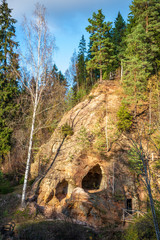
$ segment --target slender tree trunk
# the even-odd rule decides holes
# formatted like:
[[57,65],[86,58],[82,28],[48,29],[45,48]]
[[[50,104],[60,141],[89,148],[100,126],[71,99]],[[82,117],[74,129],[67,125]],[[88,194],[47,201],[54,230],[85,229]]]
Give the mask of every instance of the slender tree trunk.
[[28,179],[30,168],[31,152],[32,148],[33,136],[34,128],[35,124],[36,112],[38,101],[38,94],[36,94],[36,96],[34,106],[33,114],[32,119],[32,123],[30,135],[29,145],[28,152],[26,167],[24,181],[23,187],[22,196],[21,204],[22,208],[25,208],[25,203],[26,195],[27,185]]
[[92,69],[90,73],[91,81],[92,87],[94,83],[93,82],[93,71]]
[[121,59],[121,84],[123,81],[123,64]]
[[155,228],[157,240],[160,240],[160,234],[159,229],[158,222],[155,210],[154,203],[151,191],[150,185],[149,183],[147,187],[149,196],[151,209],[153,218],[153,220]]
[[150,201],[151,210],[154,224],[156,234],[157,240],[160,240],[160,234],[158,224],[158,222],[155,210],[154,203],[151,190],[149,176],[148,178],[147,170],[143,159],[143,164],[145,172],[145,176],[146,174],[145,179],[146,183],[149,197]]
[[108,120],[107,107],[107,97],[106,100],[106,132],[105,130],[106,139],[107,153],[109,149],[108,133]]
[[158,105],[158,121],[159,131],[160,129],[160,100],[159,87],[158,80],[157,83],[157,93],[158,97],[157,95]]
[[114,196],[115,190],[115,163],[113,163],[113,184],[112,193]]
[[100,69],[100,82],[102,82],[102,69]]
[[152,115],[151,102],[151,91],[150,89],[149,98],[149,132],[151,129],[151,125]]
[[150,181],[150,175],[147,170],[148,167],[149,169],[148,163],[148,159],[144,159],[146,158],[142,155],[144,154],[141,154],[140,157],[142,161],[143,165],[144,172],[145,176],[145,180],[147,187],[149,197],[150,201],[151,210],[153,218],[154,225],[155,229],[156,235],[157,240],[160,240],[160,234],[158,224],[157,218],[155,210],[154,203],[151,190]]
[[134,84],[135,82],[134,89],[135,103],[134,117],[136,118],[137,112],[137,106],[138,102],[137,97],[137,89],[136,84],[137,86],[136,82],[137,84],[136,73],[134,73]]

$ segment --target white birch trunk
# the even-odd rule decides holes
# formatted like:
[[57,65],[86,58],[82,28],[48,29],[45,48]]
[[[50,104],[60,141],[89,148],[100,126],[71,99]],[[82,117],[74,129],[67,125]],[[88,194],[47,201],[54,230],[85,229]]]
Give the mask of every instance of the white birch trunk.
[[27,189],[28,176],[29,176],[30,167],[31,153],[32,149],[33,135],[34,131],[35,119],[36,115],[37,103],[37,97],[39,96],[36,96],[34,107],[32,119],[32,123],[30,135],[29,145],[28,152],[26,167],[24,181],[22,193],[22,196],[21,205],[23,209],[25,206],[26,193]]
[[[37,3],[35,13],[35,19],[33,23],[32,21],[31,27],[25,20],[25,29],[24,27],[27,39],[29,53],[29,57],[27,60],[24,56],[25,61],[26,59],[26,64],[30,67],[31,71],[31,75],[34,77],[35,83],[35,91],[30,87],[26,87],[29,91],[31,95],[33,104],[33,106],[32,123],[30,132],[29,145],[27,159],[23,188],[22,195],[22,199],[21,203],[23,208],[25,207],[26,194],[28,178],[29,176],[31,157],[34,130],[38,104],[39,104],[41,97],[42,94],[47,84],[47,79],[45,79],[46,71],[52,68],[49,64],[50,63],[53,49],[53,43],[49,37],[47,40],[48,34],[47,36],[47,31],[48,31],[45,19],[45,8]],[[35,43],[35,49],[33,46]]]

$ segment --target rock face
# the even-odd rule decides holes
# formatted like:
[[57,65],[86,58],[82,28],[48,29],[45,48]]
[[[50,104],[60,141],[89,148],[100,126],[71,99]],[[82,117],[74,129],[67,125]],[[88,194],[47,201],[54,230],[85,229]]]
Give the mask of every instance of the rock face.
[[[126,141],[122,136],[117,142],[116,114],[120,104],[121,89],[116,82],[105,81],[92,91],[87,98],[65,114],[51,138],[46,144],[41,147],[36,157],[34,162],[31,166],[31,174],[32,178],[39,176],[44,175],[40,182],[38,198],[38,205],[42,206],[52,215],[53,211],[97,227],[110,223],[121,222],[122,216],[122,208],[135,209],[139,208],[139,192],[135,185],[133,177],[129,171],[127,166],[126,147]],[[61,129],[66,123],[72,127],[73,132],[72,136],[63,136]]]

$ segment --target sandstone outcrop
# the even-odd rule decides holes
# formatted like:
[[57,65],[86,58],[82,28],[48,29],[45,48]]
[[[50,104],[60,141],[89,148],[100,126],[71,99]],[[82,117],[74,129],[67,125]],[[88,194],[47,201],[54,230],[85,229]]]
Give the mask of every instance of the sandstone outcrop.
[[[134,178],[129,171],[126,163],[127,159],[125,150],[126,144],[126,139],[121,136],[121,140],[117,141],[118,135],[116,125],[116,114],[121,101],[121,87],[115,82],[109,81],[105,81],[93,90],[87,98],[65,114],[49,141],[41,147],[34,161],[31,166],[31,174],[32,178],[44,175],[40,182],[37,204],[53,212],[56,212],[70,218],[76,219],[94,226],[102,226],[103,224],[121,222],[122,216],[122,208],[138,208],[138,203],[139,193],[134,182]],[[72,128],[73,132],[70,136],[62,135],[62,128],[66,123]]]

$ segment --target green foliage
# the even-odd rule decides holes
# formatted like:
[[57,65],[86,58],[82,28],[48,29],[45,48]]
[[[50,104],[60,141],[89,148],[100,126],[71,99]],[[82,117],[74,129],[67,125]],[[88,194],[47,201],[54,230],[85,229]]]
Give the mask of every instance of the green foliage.
[[17,108],[15,101],[16,97],[18,94],[18,80],[13,72],[13,68],[18,69],[18,56],[15,52],[15,48],[19,45],[14,41],[15,33],[15,29],[14,25],[17,21],[11,17],[11,12],[12,10],[8,8],[8,3],[4,0],[3,0],[0,6],[0,158],[2,155],[3,159],[6,153],[10,151],[11,145],[11,137],[12,131],[11,125],[13,125],[13,120],[15,116]]
[[61,128],[61,130],[63,137],[70,136],[72,136],[74,133],[73,128],[67,123],[65,123]]
[[82,126],[78,134],[77,140],[79,145],[83,147],[83,149],[89,148],[91,145],[90,136],[85,127],[83,126]]
[[132,125],[132,118],[133,118],[129,111],[128,110],[126,106],[126,105],[123,104],[123,106],[122,104],[117,114],[118,119],[117,123],[117,127],[119,131],[128,131]]
[[75,96],[73,88],[69,89],[68,93],[66,95],[65,100],[66,110],[70,110],[75,104]]
[[143,170],[143,164],[141,159],[139,155],[135,149],[134,148],[130,148],[132,149],[128,151],[128,158],[129,166],[131,170],[132,171],[138,175],[142,174]]
[[132,101],[135,105],[135,111],[139,100],[144,99],[145,93],[147,89],[147,82],[149,79],[149,77],[155,74],[159,71],[159,65],[158,60],[160,57],[159,44],[160,40],[159,36],[160,22],[160,6],[159,1],[155,0],[148,1],[146,0],[133,0],[130,6],[129,23],[127,27],[127,32],[128,34],[125,39],[126,50],[124,52],[123,57],[124,78],[123,85],[126,92],[130,97]]
[[103,74],[103,80],[106,80],[108,78],[108,74],[106,70]]
[[10,181],[4,177],[3,173],[0,171],[0,193],[2,194],[6,194],[12,192],[13,192],[13,187],[11,185]]
[[100,153],[102,153],[106,151],[106,141],[105,132],[104,128],[101,127],[99,123],[98,122],[95,126],[95,127],[92,133],[93,133],[93,134],[95,138],[94,144],[93,145],[94,149],[95,149]]
[[[141,239],[146,240],[150,239],[151,240],[155,240],[156,238],[155,230],[154,226],[151,212],[138,219],[133,223],[129,225],[128,229],[127,229],[123,239],[126,240],[139,240]],[[160,214],[159,212],[155,213],[157,214],[159,225],[160,223]]]
[[27,208],[26,208],[22,210],[16,210],[14,213],[13,217],[15,221],[22,222],[27,222],[27,221],[32,219],[32,217],[30,213],[30,210]]
[[79,91],[77,91],[75,98],[76,103],[77,102],[81,102],[79,101],[82,100],[87,94],[87,93],[86,89],[82,88],[80,88]]
[[114,52],[116,56],[116,60],[114,66],[115,64],[115,69],[119,67],[120,65],[121,60],[121,56],[120,52],[121,52],[124,46],[122,46],[123,39],[125,34],[126,26],[125,22],[120,12],[118,12],[118,14],[117,19],[116,17],[114,24],[115,22],[115,26],[112,31],[112,40],[114,44]]
[[19,184],[23,184],[24,182],[24,177],[23,175],[19,182]]
[[86,56],[85,58],[86,50],[86,42],[84,38],[84,36],[83,34],[79,44],[79,49],[77,63],[77,79],[79,88],[87,86],[86,85]]
[[102,71],[105,70],[112,65],[113,61],[113,44],[111,41],[111,31],[112,25],[111,27],[111,22],[107,22],[107,23],[104,21],[105,17],[102,13],[102,10],[98,10],[97,14],[94,12],[91,20],[90,17],[88,20],[90,24],[86,29],[91,35],[90,34],[90,39],[92,43],[91,49],[90,49],[92,57],[87,63],[87,70],[91,71],[91,70],[95,69],[99,69],[100,71],[100,80],[102,80]]

